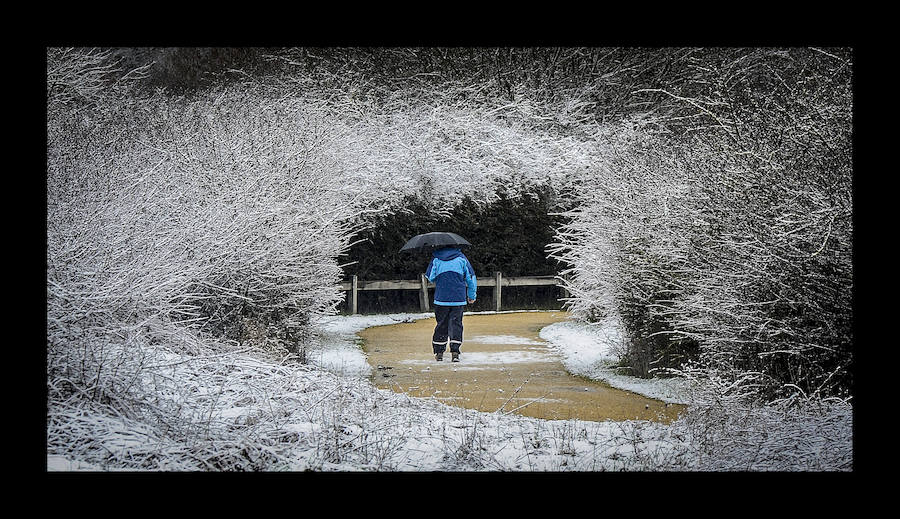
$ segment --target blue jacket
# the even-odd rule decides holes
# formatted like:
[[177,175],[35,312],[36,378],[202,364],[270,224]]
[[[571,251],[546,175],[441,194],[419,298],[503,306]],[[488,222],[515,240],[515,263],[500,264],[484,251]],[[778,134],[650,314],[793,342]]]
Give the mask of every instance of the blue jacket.
[[477,282],[474,270],[471,264],[458,248],[448,247],[433,251],[433,258],[425,273],[428,280],[435,283],[435,294],[433,304],[444,306],[461,306],[467,304],[467,299],[476,299]]

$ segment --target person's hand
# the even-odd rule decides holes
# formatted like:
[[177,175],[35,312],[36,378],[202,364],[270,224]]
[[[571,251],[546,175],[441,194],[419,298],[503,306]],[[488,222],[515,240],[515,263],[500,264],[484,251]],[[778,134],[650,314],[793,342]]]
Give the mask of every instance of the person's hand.
[[467,297],[467,300],[468,304],[472,304],[475,303],[476,300],[474,299],[468,299]]

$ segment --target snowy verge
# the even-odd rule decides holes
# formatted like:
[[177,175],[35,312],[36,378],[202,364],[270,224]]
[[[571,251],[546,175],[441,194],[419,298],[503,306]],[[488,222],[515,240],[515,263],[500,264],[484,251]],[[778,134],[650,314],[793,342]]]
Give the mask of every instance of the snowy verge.
[[48,472],[65,471],[101,471],[106,469],[86,462],[75,460],[71,460],[59,455],[53,455],[47,454],[47,466],[46,468]]
[[357,333],[369,327],[396,324],[434,317],[434,313],[397,313],[395,314],[361,315],[338,315],[321,317],[315,323],[318,333],[318,340],[311,345],[307,355],[310,363],[320,368],[339,375],[354,377],[368,377],[371,373],[371,368],[364,353],[357,343]]
[[606,383],[613,387],[672,403],[687,404],[688,398],[689,381],[677,378],[661,378],[645,379],[616,373],[615,365],[620,361],[618,352],[623,351],[624,337],[619,327],[613,322],[592,324],[571,320],[551,324],[541,330],[539,336],[550,344],[552,348],[561,356],[564,367],[570,373]]

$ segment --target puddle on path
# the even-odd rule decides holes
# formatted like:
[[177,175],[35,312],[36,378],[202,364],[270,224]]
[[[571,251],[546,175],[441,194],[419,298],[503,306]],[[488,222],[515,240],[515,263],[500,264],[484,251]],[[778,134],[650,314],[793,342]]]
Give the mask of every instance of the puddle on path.
[[567,373],[560,359],[538,335],[542,327],[567,319],[565,312],[523,312],[516,313],[465,315],[461,362],[451,363],[448,351],[443,362],[434,360],[430,340],[436,321],[432,318],[406,323],[374,327],[359,332],[369,362],[374,368],[373,381],[376,386],[419,397],[434,397],[448,404],[490,412],[499,410],[543,419],[616,420],[650,420],[668,423],[675,419],[684,406],[652,399]]

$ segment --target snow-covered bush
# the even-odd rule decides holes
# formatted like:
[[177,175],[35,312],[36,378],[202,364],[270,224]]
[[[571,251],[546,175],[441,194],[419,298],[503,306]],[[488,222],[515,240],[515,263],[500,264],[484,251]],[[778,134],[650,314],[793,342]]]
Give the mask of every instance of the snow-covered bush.
[[658,363],[667,345],[690,341],[691,337],[666,327],[673,301],[690,288],[690,277],[686,265],[689,249],[690,229],[685,227],[686,210],[693,204],[690,183],[685,181],[683,168],[639,119],[632,119],[610,129],[597,139],[599,162],[595,174],[579,178],[575,208],[562,214],[568,222],[557,230],[557,241],[548,247],[551,255],[569,265],[562,273],[572,296],[569,303],[574,315],[590,321],[621,320],[628,334],[630,344],[626,358],[636,375],[645,376]]
[[499,189],[508,197],[525,196],[537,186],[564,186],[573,175],[588,168],[593,161],[593,148],[587,136],[574,131],[564,133],[559,130],[562,122],[588,117],[590,105],[571,102],[564,105],[540,105],[523,94],[514,101],[480,97],[476,88],[470,85],[449,83],[438,89],[420,89],[398,90],[371,104],[350,95],[332,97],[330,104],[334,112],[342,114],[340,121],[347,136],[341,151],[352,166],[355,189],[364,191],[372,206],[384,206],[393,211],[403,211],[397,204],[411,197],[420,199],[430,205],[436,214],[446,214],[466,196],[476,204],[487,204],[499,200]]
[[759,401],[759,388],[768,384],[765,374],[745,371],[737,375],[714,372],[688,365],[679,375],[702,383],[692,385],[691,404],[671,427],[672,446],[677,455],[652,461],[661,463],[655,470],[746,471],[853,471],[853,407],[848,399],[810,395],[797,392],[788,397],[763,403]]
[[[47,227],[47,291],[48,381],[50,409],[62,404],[109,405],[107,412],[136,417],[156,408],[159,421],[175,424],[186,407],[154,408],[154,386],[139,383],[148,375],[148,361],[163,352],[202,356],[230,350],[249,343],[275,354],[300,353],[310,338],[309,318],[331,312],[344,295],[336,286],[342,273],[337,260],[353,235],[361,204],[343,180],[344,168],[333,154],[335,135],[321,103],[271,97],[248,86],[235,86],[179,98],[162,95],[141,95],[121,89],[95,90],[83,98],[51,96],[48,100]],[[98,65],[77,52],[66,55],[94,67]],[[198,417],[187,417],[185,423],[196,425]]]
[[340,165],[323,151],[334,146],[320,107],[262,99],[246,91],[222,91],[174,101],[159,97],[109,104],[105,112],[70,120],[51,120],[49,129],[48,194],[48,279],[53,295],[65,300],[73,283],[95,292],[94,304],[140,315],[162,315],[205,328],[235,325],[240,314],[263,312],[289,325],[302,326],[308,315],[326,313],[342,295],[335,287],[341,272],[335,260],[352,235],[355,204],[342,181]]
[[847,390],[852,359],[852,197],[850,64],[847,58],[812,50],[778,51],[741,49],[712,55],[697,64],[698,78],[692,83],[642,92],[682,101],[685,111],[660,117],[633,118],[611,132],[596,174],[580,183],[579,206],[565,215],[571,220],[561,228],[550,252],[572,266],[568,271],[573,311],[590,319],[615,314],[622,319],[636,352],[637,372],[680,363],[681,357],[666,358],[673,350],[691,352],[698,345],[704,362],[724,373],[763,372],[767,378],[770,398],[781,385],[799,385],[809,393]]
[[130,69],[126,68],[121,58],[117,58],[111,49],[53,47],[47,49],[47,105],[54,111],[66,106],[71,109],[92,105],[113,93],[126,94],[136,83],[145,79],[148,74],[149,64]]

